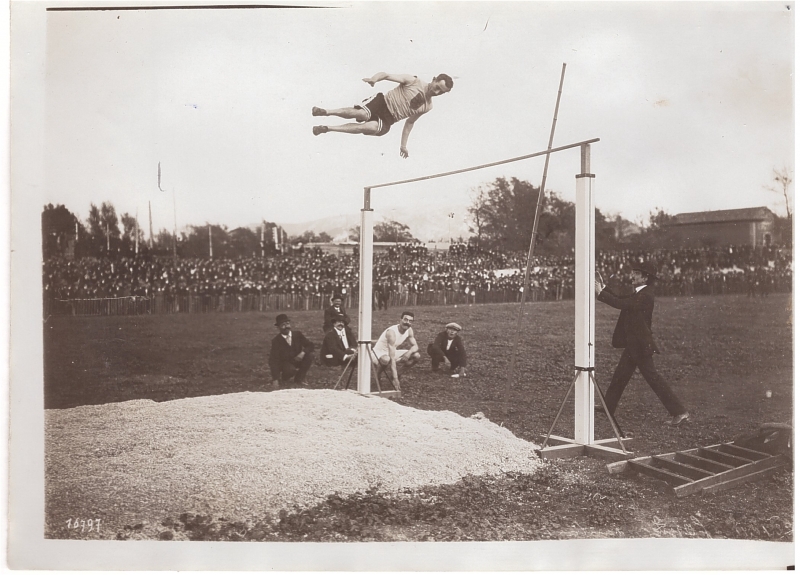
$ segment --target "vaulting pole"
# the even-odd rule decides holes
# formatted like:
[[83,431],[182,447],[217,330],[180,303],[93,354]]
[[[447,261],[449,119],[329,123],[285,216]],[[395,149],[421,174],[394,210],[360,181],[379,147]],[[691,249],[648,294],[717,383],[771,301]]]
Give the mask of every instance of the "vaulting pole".
[[[512,378],[516,378],[516,366],[519,337],[522,329],[522,319],[523,311],[529,291],[530,272],[531,264],[536,243],[536,238],[541,211],[545,200],[545,189],[550,157],[550,152],[545,157],[545,162],[541,184],[539,189],[526,264],[521,302],[518,309],[516,329],[514,331],[514,342],[512,348],[512,359],[511,366],[506,375],[504,390],[503,412],[506,416],[508,412],[508,399],[510,395]],[[548,144],[548,152],[552,149],[564,79],[566,62],[562,66],[561,75],[553,119]]]

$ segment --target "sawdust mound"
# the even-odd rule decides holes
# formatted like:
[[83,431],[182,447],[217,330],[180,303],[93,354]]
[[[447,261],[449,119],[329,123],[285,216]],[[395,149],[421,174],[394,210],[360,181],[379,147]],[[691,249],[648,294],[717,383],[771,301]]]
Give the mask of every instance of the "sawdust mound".
[[144,400],[46,411],[46,498],[48,531],[66,517],[102,517],[105,533],[139,521],[151,522],[189,511],[240,520],[260,518],[283,509],[313,505],[335,492],[345,495],[373,487],[385,491],[456,482],[464,476],[534,471],[541,464],[532,445],[479,415],[468,419],[448,411],[423,411],[350,391],[288,389],[269,393],[243,393],[176,400],[162,403]]

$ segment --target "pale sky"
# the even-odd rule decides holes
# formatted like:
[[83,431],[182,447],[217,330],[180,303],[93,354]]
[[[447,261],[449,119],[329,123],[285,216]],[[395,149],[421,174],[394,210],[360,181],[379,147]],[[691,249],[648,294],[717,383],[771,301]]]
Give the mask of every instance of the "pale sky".
[[[213,223],[235,227],[265,220],[291,224],[344,213],[357,219],[365,186],[487,163],[547,149],[562,64],[567,64],[554,147],[598,137],[591,154],[598,208],[638,222],[659,206],[670,213],[766,205],[785,216],[783,197],[763,189],[771,182],[773,168],[794,167],[793,114],[794,4],[776,3],[501,3],[357,2],[316,9],[233,9],[48,12],[46,34],[45,202],[63,203],[85,221],[90,202],[112,201],[118,214],[138,212],[143,227],[151,201],[154,229],[172,228],[174,188],[177,225]],[[417,75],[427,81],[442,71],[456,78],[452,92],[434,99],[434,110],[418,120],[409,140],[409,159],[399,157],[401,123],[383,137],[310,133],[315,123],[345,123],[337,118],[312,118],[310,108],[349,106],[396,85],[385,81],[372,88],[360,79],[380,71]],[[502,175],[541,183],[544,159],[535,159],[447,178],[373,192],[375,212],[413,205],[425,210],[469,205],[472,190]],[[552,156],[546,187],[573,201],[580,154],[577,149]],[[162,193],[157,186],[157,162],[162,163]]]

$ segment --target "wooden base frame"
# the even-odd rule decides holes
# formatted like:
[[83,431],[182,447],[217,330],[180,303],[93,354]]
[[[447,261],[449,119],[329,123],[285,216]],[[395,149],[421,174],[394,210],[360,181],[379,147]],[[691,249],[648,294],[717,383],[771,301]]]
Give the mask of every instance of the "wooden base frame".
[[[631,451],[619,449],[611,446],[618,444],[617,438],[597,440],[591,444],[582,444],[577,442],[573,439],[551,435],[549,440],[555,444],[551,446],[542,448],[540,454],[543,459],[551,459],[568,458],[582,456],[589,456],[596,457],[608,460],[618,461],[633,458],[634,454]],[[630,438],[621,438],[622,443],[626,446],[633,440]]]
[[[371,368],[371,372],[378,390],[377,392],[371,392],[364,395],[371,395],[386,398],[402,396],[400,389],[394,386],[390,380],[389,383],[394,389],[389,390],[383,390],[380,382],[381,376],[385,374],[383,370],[376,370],[374,363],[370,360]],[[357,356],[353,355],[347,362],[343,371],[333,388],[336,391],[347,373],[347,378],[343,390],[348,390],[354,373],[357,369],[357,362],[354,361]],[[370,342],[369,341],[367,347],[371,354],[377,358]]]
[[[618,461],[633,458],[634,454],[626,449],[626,444],[632,440],[625,437],[616,420],[609,410],[595,377],[593,368],[582,368],[576,366],[575,376],[563,399],[557,414],[543,442],[540,454],[543,459],[551,459],[584,456],[593,456]],[[552,432],[579,377],[582,372],[587,372],[600,400],[605,413],[611,425],[616,437],[608,439],[594,440],[590,443],[581,443],[576,440],[552,435]],[[556,444],[548,447],[548,443],[552,441]],[[615,443],[620,448],[612,447]]]

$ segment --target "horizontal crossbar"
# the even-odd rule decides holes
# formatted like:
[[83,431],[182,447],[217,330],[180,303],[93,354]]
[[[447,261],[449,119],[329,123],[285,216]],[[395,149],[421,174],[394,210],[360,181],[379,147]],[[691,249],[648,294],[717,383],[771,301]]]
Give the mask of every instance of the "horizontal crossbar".
[[457,174],[486,168],[549,154],[597,142],[601,139],[595,138],[555,148],[526,155],[513,158],[451,171],[420,177],[368,186],[364,189],[372,189],[397,185],[448,176]]

